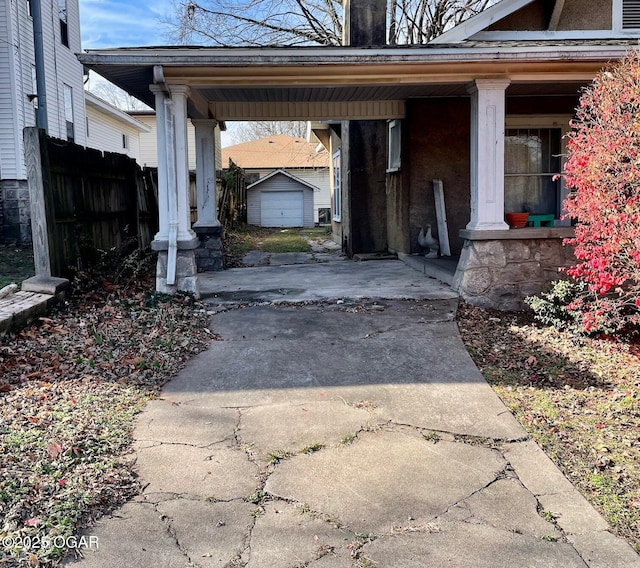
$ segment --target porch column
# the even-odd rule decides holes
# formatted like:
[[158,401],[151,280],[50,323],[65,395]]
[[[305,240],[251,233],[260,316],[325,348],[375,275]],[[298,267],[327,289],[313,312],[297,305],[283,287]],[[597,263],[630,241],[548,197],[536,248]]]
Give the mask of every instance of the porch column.
[[470,230],[507,230],[508,226],[504,220],[504,148],[505,114],[505,91],[511,81],[502,79],[477,79],[467,88],[471,95],[471,218],[466,228]]
[[217,216],[216,167],[216,143],[215,136],[217,121],[213,120],[192,120],[195,130],[196,160],[197,208],[198,216],[194,228],[200,242],[200,246],[195,252],[196,262],[199,269],[205,271],[224,270],[224,259],[222,241],[222,227]]
[[193,250],[200,244],[190,226],[188,158],[187,153],[187,114],[186,107],[188,88],[184,86],[151,85],[150,88],[156,97],[156,110],[158,157],[158,184],[159,230],[151,244],[151,248],[159,252],[156,273],[156,290],[165,293],[174,293],[178,291],[188,291],[198,295],[197,272]]
[[189,88],[185,86],[171,86],[170,89],[174,110],[175,155],[177,200],[178,242],[183,244],[180,248],[194,248],[194,244],[197,238],[191,227],[189,188],[190,184],[189,173],[187,120],[187,99]]
[[158,211],[159,221],[158,230],[151,245],[153,250],[161,250],[162,247],[166,250],[169,237],[168,204],[168,189],[169,183],[167,169],[167,158],[169,154],[168,144],[169,144],[165,131],[165,126],[167,118],[166,114],[165,101],[167,97],[166,93],[157,85],[150,85],[150,90],[154,93],[156,102],[155,106],[156,112],[157,149],[158,161],[157,171],[158,181]]
[[216,184],[215,128],[217,124],[217,120],[192,120],[195,130],[196,160],[197,206],[197,219],[193,229],[200,227],[218,227],[220,223],[217,217]]

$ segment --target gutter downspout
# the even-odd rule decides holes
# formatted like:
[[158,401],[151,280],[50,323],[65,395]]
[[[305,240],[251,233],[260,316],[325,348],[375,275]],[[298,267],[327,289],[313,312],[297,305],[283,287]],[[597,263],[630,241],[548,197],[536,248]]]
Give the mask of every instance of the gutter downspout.
[[165,139],[172,144],[165,144],[165,151],[172,150],[173,156],[165,155],[167,172],[168,208],[168,250],[166,284],[170,286],[176,285],[178,217],[178,203],[175,162],[174,111],[170,91],[165,81],[162,66],[153,66],[154,83],[158,85],[166,95],[164,99],[165,110],[163,114],[165,123]]
[[36,126],[41,129],[48,131],[47,101],[46,93],[45,70],[44,48],[41,4],[41,0],[31,0],[31,9],[34,39],[34,48],[36,79],[37,101]]

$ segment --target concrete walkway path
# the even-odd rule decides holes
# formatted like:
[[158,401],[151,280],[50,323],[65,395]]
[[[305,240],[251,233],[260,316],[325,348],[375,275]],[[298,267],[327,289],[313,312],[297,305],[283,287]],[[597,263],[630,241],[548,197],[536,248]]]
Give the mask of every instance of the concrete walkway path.
[[[626,542],[612,535],[607,525],[527,435],[483,379],[466,352],[453,321],[457,301],[451,291],[398,262],[344,263],[246,269],[211,275],[205,288],[214,313],[210,328],[220,337],[166,386],[162,399],[151,402],[139,419],[135,433],[136,466],[144,487],[144,493],[98,524],[90,534],[99,538],[99,549],[86,550],[80,568],[116,567],[379,568],[447,567],[470,568],[558,567],[627,568],[640,566],[639,558]],[[295,289],[280,306],[270,302],[277,289]]]

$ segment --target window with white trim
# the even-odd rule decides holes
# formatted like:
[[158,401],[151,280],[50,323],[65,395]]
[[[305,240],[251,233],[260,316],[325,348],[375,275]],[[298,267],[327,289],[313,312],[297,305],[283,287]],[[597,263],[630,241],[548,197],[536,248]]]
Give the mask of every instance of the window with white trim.
[[30,99],[32,103],[34,108],[36,109],[38,108],[37,89],[37,75],[36,68],[35,64],[31,64],[31,76],[32,90],[30,94]]
[[128,135],[123,133],[122,136],[122,145],[123,149],[129,149],[129,140]]
[[342,182],[341,169],[341,150],[339,149],[333,153],[332,159],[333,181],[333,221],[340,222],[341,220],[341,186]]
[[63,85],[64,91],[64,107],[66,130],[66,137],[69,142],[74,142],[75,138],[74,133],[74,123],[73,100],[73,88],[65,84]]
[[58,9],[60,25],[60,40],[63,45],[69,47],[68,21],[67,16],[67,0],[58,0]]
[[565,152],[563,134],[569,129],[568,124],[570,117],[556,119],[552,117],[507,117],[505,135],[505,163],[504,194],[505,212],[528,212],[532,214],[546,215],[553,214],[555,219],[560,219],[562,212],[562,204],[566,194],[563,179],[558,176],[563,170],[563,156]]
[[388,161],[387,172],[396,172],[400,170],[401,162],[401,124],[400,120],[390,120],[388,123]]

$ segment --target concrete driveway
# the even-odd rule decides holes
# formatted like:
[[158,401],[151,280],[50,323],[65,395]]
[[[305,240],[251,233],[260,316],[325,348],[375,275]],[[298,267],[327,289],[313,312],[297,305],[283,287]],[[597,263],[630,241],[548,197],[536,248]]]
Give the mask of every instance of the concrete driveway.
[[219,337],[166,386],[162,399],[151,402],[139,419],[135,433],[136,466],[144,487],[144,493],[98,524],[90,534],[99,539],[99,549],[85,550],[81,567],[247,567],[251,568],[412,567],[506,568],[523,567],[640,567],[639,559],[627,543],[612,535],[607,525],[533,442],[485,382],[464,349],[453,320],[457,301],[451,290],[396,261],[357,263],[345,261],[325,264],[240,269],[208,275],[202,289],[212,309],[211,329]]

